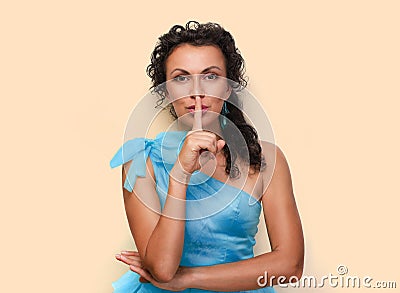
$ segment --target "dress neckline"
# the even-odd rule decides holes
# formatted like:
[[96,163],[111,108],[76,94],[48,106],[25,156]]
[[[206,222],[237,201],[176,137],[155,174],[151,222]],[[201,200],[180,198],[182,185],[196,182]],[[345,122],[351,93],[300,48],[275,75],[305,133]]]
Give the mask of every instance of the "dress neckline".
[[[223,186],[229,186],[227,187],[238,191],[245,194],[245,195],[249,197],[249,200],[251,200],[251,202],[257,202],[258,205],[261,209],[261,202],[258,200],[252,195],[246,191],[222,181],[202,172],[198,171],[196,172],[208,177],[207,181],[211,179]],[[253,205],[253,203],[250,204]]]

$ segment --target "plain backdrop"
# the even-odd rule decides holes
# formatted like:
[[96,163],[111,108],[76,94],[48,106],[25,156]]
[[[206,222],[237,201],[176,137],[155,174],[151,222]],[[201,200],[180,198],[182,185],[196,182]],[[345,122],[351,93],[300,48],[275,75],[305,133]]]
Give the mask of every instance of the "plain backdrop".
[[[136,102],[145,95],[150,85],[145,69],[157,38],[175,24],[183,24],[190,20],[218,22],[232,33],[246,61],[249,87],[262,104],[273,126],[276,142],[284,152],[291,168],[294,190],[304,229],[306,248],[305,275],[321,276],[336,272],[337,265],[347,265],[349,275],[369,276],[376,280],[400,280],[398,267],[400,242],[395,224],[399,222],[399,133],[400,66],[399,17],[400,5],[398,1],[202,1],[194,2],[176,1],[2,1],[0,8],[1,183],[0,187],[1,263],[1,292],[71,292],[104,293],[113,291],[110,284],[128,269],[113,258],[122,249],[134,249],[123,207],[120,169],[110,169],[109,161],[121,144],[126,121]],[[256,253],[268,251],[265,232],[261,224]],[[307,289],[276,289],[280,292],[312,291]],[[314,292],[330,292],[335,289],[326,286]],[[352,289],[336,289],[335,292],[348,292]]]

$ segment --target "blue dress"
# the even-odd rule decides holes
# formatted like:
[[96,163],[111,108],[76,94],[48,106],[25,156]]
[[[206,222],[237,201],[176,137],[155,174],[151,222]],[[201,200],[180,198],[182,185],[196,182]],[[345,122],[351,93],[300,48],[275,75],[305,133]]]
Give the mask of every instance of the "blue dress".
[[[180,266],[205,266],[233,262],[254,257],[253,250],[261,208],[261,203],[248,193],[196,170],[190,179],[186,195],[186,218],[183,253]],[[164,206],[168,189],[169,173],[175,162],[179,153],[186,135],[187,131],[160,132],[155,139],[141,138],[131,139],[124,143],[111,160],[110,165],[113,168],[132,160],[132,164],[129,170],[123,187],[132,192],[137,176],[145,177],[146,172],[146,159],[150,155],[156,179],[156,188],[162,209]],[[150,283],[140,283],[138,274],[129,271],[112,284],[115,293],[154,292],[174,292],[155,287]],[[276,292],[272,287],[265,287],[256,290],[240,291],[236,292]],[[193,288],[178,292],[192,293],[199,292],[218,292]]]

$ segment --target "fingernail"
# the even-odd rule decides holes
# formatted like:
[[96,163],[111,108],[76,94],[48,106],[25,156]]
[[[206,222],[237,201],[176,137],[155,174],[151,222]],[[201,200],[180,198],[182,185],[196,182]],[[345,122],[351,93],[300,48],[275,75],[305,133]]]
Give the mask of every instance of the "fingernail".
[[116,254],[115,257],[117,257],[117,258],[122,256],[120,254]]

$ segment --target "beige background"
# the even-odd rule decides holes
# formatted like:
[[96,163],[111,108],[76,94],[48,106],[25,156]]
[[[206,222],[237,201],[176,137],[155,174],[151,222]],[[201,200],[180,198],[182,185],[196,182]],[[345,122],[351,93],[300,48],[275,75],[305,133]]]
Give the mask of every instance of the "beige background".
[[[136,102],[146,93],[150,83],[144,71],[157,38],[171,26],[191,19],[218,22],[233,34],[246,61],[251,90],[260,99],[273,125],[276,141],[286,155],[291,168],[295,193],[303,222],[306,242],[306,275],[335,274],[339,263],[349,267],[349,274],[399,282],[398,224],[400,147],[399,130],[400,69],[399,17],[400,5],[398,1],[207,1],[203,2],[105,1],[3,1],[0,5],[0,28],[1,166],[1,287],[0,292],[111,292],[111,283],[127,269],[113,258],[122,249],[133,248],[124,212],[120,183],[120,169],[110,170],[109,161],[121,143],[126,121]],[[265,249],[264,236],[259,234],[258,253]],[[329,292],[333,290],[326,287],[315,292]],[[286,289],[279,292],[292,292],[301,290]],[[347,292],[352,290],[338,289],[334,292]]]

